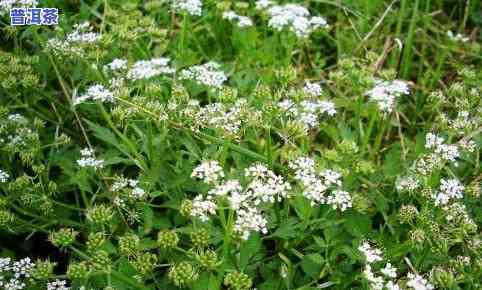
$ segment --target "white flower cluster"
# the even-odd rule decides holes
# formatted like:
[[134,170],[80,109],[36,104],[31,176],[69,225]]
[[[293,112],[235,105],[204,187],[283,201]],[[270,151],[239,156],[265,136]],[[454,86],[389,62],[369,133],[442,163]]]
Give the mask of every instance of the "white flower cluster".
[[93,43],[98,41],[101,37],[102,36],[98,33],[92,32],[93,27],[91,26],[89,22],[82,22],[84,23],[74,25],[74,30],[66,36],[66,41],[70,43]]
[[201,16],[202,14],[202,1],[198,0],[173,0],[172,7],[175,11],[182,13],[186,12],[188,14],[194,16]]
[[459,157],[459,153],[457,145],[449,145],[444,143],[444,138],[438,136],[432,133],[428,133],[426,136],[426,140],[425,147],[427,149],[434,150],[432,151],[446,161],[455,162],[458,157]]
[[464,43],[469,41],[470,39],[470,38],[463,35],[459,33],[455,34],[454,34],[451,30],[447,31],[447,35],[451,41],[460,42]]
[[203,182],[211,185],[216,184],[223,178],[224,178],[224,174],[223,169],[220,165],[218,161],[212,160],[206,160],[208,161],[203,161],[200,165],[195,168],[191,174],[191,177],[201,179]]
[[4,183],[7,182],[10,177],[10,175],[6,172],[0,169],[0,183]]
[[209,195],[205,197],[201,196],[203,195],[199,195],[194,198],[194,199],[192,203],[191,215],[198,218],[202,221],[205,222],[209,220],[209,215],[213,215],[216,214],[217,205],[213,199],[213,196]]
[[[240,98],[233,105],[229,106],[222,103],[212,103],[200,108],[198,103],[196,103],[197,109],[193,116],[197,127],[214,128],[221,130],[227,135],[237,137],[241,128],[242,122],[246,120],[250,112],[246,103],[246,99]],[[193,109],[192,104],[186,109],[191,110]]]
[[368,241],[365,241],[361,243],[361,244],[358,248],[359,251],[365,256],[366,262],[370,264],[376,262],[381,261],[383,260],[382,256],[382,252],[380,249],[372,247]]
[[227,79],[226,75],[220,68],[222,67],[217,63],[212,61],[201,65],[196,65],[189,68],[185,69],[180,72],[180,79],[184,79],[191,80],[200,84],[205,85],[209,87],[220,88]]
[[477,122],[476,118],[471,117],[469,112],[467,111],[461,111],[457,113],[457,118],[448,120],[448,123],[451,129],[455,131],[459,134],[462,134],[471,130],[476,127],[478,122]]
[[304,86],[303,89],[304,92],[312,97],[316,97],[321,95],[323,91],[321,87],[320,83],[314,83],[307,81],[306,81]]
[[[283,180],[285,179],[272,171],[262,164],[257,164],[252,166],[251,166],[245,170],[245,177],[252,178],[251,182],[248,184],[244,193],[233,192],[231,203],[231,206],[235,209],[242,207],[249,207],[252,205],[258,206],[262,203],[269,203],[280,202],[285,198],[289,198],[290,196],[291,185]],[[233,200],[244,200],[240,205],[238,202],[233,202]]]
[[128,63],[126,59],[120,59],[116,58],[112,60],[112,62],[104,66],[105,71],[106,70],[115,71],[123,70],[127,69],[127,63]]
[[267,220],[262,216],[260,212],[257,208],[253,207],[254,208],[247,208],[241,209],[236,212],[237,215],[234,227],[234,231],[240,234],[242,239],[246,240],[249,238],[250,232],[259,232],[263,234],[268,234],[267,224]]
[[316,29],[328,27],[326,20],[324,18],[316,16],[312,17],[307,9],[301,5],[295,4],[273,5],[271,6],[269,1],[258,1],[256,5],[258,9],[267,8],[267,13],[270,17],[268,25],[276,30],[280,31],[286,28],[295,33],[297,37],[306,37]]
[[47,49],[52,50],[55,54],[66,55],[81,56],[83,53],[83,46],[86,46],[94,44],[102,38],[102,35],[98,33],[92,31],[93,28],[88,21],[83,23],[74,25],[74,30],[66,35],[65,39],[53,38],[48,40],[46,46]]
[[[370,289],[377,290],[401,290],[402,288],[395,282],[397,279],[397,268],[390,263],[388,261],[383,268],[381,268],[375,264],[383,261],[382,254],[383,254],[381,250],[373,247],[365,240],[357,249],[364,255],[366,263],[363,273],[369,284]],[[430,290],[434,289],[432,285],[420,275],[416,274],[408,273],[407,278],[408,281],[406,285],[416,290]],[[374,270],[374,268],[378,268],[381,275],[377,275]]]
[[463,195],[464,186],[460,184],[460,182],[456,179],[441,179],[440,190],[433,195],[434,201],[437,206],[444,205],[448,204],[451,200],[460,199],[464,196]]
[[255,4],[256,9],[261,10],[268,8],[270,6],[274,5],[274,2],[270,0],[257,0]]
[[67,287],[67,282],[64,280],[60,280],[56,279],[55,281],[47,283],[47,290],[69,290],[70,288],[71,287]]
[[37,0],[1,0],[0,3],[0,16],[6,13],[9,13],[10,9],[15,8],[21,7],[24,8],[31,7],[35,7],[39,4]]
[[242,16],[237,14],[233,11],[225,11],[222,16],[223,18],[233,22],[237,24],[238,27],[249,27],[253,25],[253,24],[252,20],[248,17],[246,16]]
[[407,286],[416,290],[433,290],[434,288],[426,279],[421,276],[417,274],[412,273],[408,273],[407,276],[408,279]]
[[115,103],[115,98],[113,93],[102,85],[98,84],[89,87],[85,93],[85,94],[75,98],[73,101],[73,105],[75,106],[90,100],[95,101],[106,102]]
[[294,118],[294,119],[302,124],[306,130],[312,129],[318,127],[320,123],[320,119],[323,114],[330,116],[336,115],[336,111],[334,103],[329,101],[311,100],[306,100],[296,103],[290,99],[286,99],[278,103],[278,107],[282,109],[288,117]]
[[161,57],[162,58],[156,58],[149,60],[144,60],[138,61],[131,67],[127,73],[127,78],[133,80],[147,79],[163,74],[171,74],[175,72],[175,70],[169,66],[170,59]]
[[0,122],[0,147],[9,148],[7,149],[16,152],[20,152],[30,144],[35,141],[39,138],[37,130],[32,130],[31,126],[31,122],[26,118],[18,113],[9,114],[7,118],[2,118]]
[[411,176],[407,176],[399,178],[398,178],[396,182],[396,188],[398,192],[413,192],[420,187],[420,183],[415,177]]
[[30,277],[30,273],[34,266],[34,264],[29,257],[27,257],[18,261],[14,261],[10,258],[0,258],[0,288],[7,290],[19,290],[26,289],[26,284],[23,279]]
[[77,164],[81,167],[90,167],[95,169],[102,168],[104,164],[104,160],[101,160],[95,159],[94,153],[94,149],[85,148],[80,151],[81,155],[81,159],[77,160]]
[[[456,144],[445,144],[444,138],[438,136],[432,133],[428,133],[426,136],[425,148],[430,150],[428,153],[423,155],[415,161],[415,168],[420,174],[424,175],[428,175],[436,169],[441,169],[448,162],[454,165],[454,166],[458,166],[457,160],[460,155],[459,150],[459,146]],[[460,147],[465,150],[469,151],[472,150],[473,142],[468,141],[464,143],[461,139],[460,143]]]
[[469,215],[467,211],[467,209],[465,205],[459,202],[455,202],[453,203],[442,207],[446,214],[445,215],[446,221],[453,224],[457,226],[463,225],[467,225],[474,228],[477,228],[477,224],[475,222]]
[[315,163],[312,158],[304,157],[300,157],[289,163],[290,168],[295,171],[295,179],[303,184],[303,194],[309,201],[310,199],[312,205],[319,204],[327,204],[331,205],[333,209],[338,209],[342,211],[352,207],[352,199],[349,193],[340,189],[342,185],[341,178],[341,174],[335,171],[329,169],[317,172],[315,168]]
[[236,215],[234,230],[243,239],[248,239],[251,232],[267,233],[267,220],[263,217],[261,209],[259,207],[263,204],[270,204],[281,201],[285,198],[289,198],[291,187],[289,183],[262,164],[255,164],[246,169],[244,176],[250,181],[243,187],[238,180],[223,180],[224,176],[222,169],[217,161],[205,161],[194,170],[192,176],[201,179],[211,185],[215,185],[205,196],[199,195],[193,200],[191,215],[198,218],[203,221],[207,221],[210,215],[215,214],[217,206],[216,201],[217,198],[226,199],[229,203],[230,208],[234,210]]
[[406,82],[399,80],[390,81],[376,80],[375,87],[366,93],[370,98],[371,101],[376,102],[380,110],[384,112],[390,113],[394,109],[396,100],[400,96],[409,94],[410,92],[408,85]]
[[116,181],[112,184],[111,189],[112,192],[118,193],[114,200],[114,204],[120,207],[124,207],[126,203],[126,198],[128,202],[129,201],[135,201],[142,200],[147,196],[143,188],[139,187],[139,182],[138,180],[121,177]]

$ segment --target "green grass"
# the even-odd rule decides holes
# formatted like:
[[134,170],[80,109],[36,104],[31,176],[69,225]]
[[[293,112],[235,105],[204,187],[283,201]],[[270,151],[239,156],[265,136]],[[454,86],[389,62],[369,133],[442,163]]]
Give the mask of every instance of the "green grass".
[[[300,37],[287,29],[278,31],[269,26],[270,15],[255,8],[255,1],[204,1],[201,17],[173,10],[167,1],[42,1],[41,7],[57,7],[62,11],[58,28],[42,26],[11,27],[7,14],[0,17],[0,257],[32,258],[31,280],[21,277],[26,289],[43,289],[57,279],[66,281],[72,289],[150,289],[247,290],[376,289],[365,272],[367,264],[385,285],[390,281],[405,289],[410,289],[411,272],[420,276],[437,289],[479,289],[482,276],[480,243],[482,170],[480,166],[481,124],[481,51],[482,5],[476,1],[414,0],[324,0],[281,2],[302,4],[314,16],[323,16],[329,26]],[[85,20],[101,38],[90,43],[70,44],[74,52],[47,46],[50,39],[62,40]],[[212,61],[219,64],[219,73],[227,78],[219,88],[183,76],[183,70]],[[147,79],[128,79],[137,61],[167,57],[174,74],[159,73]],[[372,91],[380,80],[393,85],[399,79],[410,93],[397,93],[387,110]],[[98,83],[112,94],[109,100],[76,102]],[[305,166],[319,183],[310,188],[311,179],[300,179],[300,169],[292,166],[299,157],[311,157],[314,167]],[[227,9],[251,18],[254,26],[242,28],[222,17]],[[217,208],[204,220],[196,210],[197,196],[213,201]],[[213,172],[215,182],[195,173],[215,161],[223,175]],[[359,247],[365,243],[381,251],[380,261],[371,261]],[[111,73],[103,67],[117,58],[127,60],[127,68]],[[305,82],[321,83],[322,92],[313,96],[304,90]],[[396,278],[384,277],[381,270],[389,263],[397,268]],[[247,174],[245,170],[261,164],[266,166],[258,177]],[[448,30],[470,38],[465,42],[448,38]],[[101,168],[82,167],[82,162],[104,161]],[[252,224],[242,222],[243,212],[255,209],[260,215],[249,212]],[[431,132],[442,139],[430,148],[427,138]],[[234,201],[240,192],[249,197],[237,208]],[[13,270],[0,270],[0,277],[13,278]],[[453,194],[446,202],[440,199],[445,190]],[[245,236],[240,225],[252,227]],[[86,159],[84,148],[95,150]],[[269,202],[269,194],[283,196]],[[279,103],[290,99],[287,108]],[[328,113],[333,104],[337,114]]]

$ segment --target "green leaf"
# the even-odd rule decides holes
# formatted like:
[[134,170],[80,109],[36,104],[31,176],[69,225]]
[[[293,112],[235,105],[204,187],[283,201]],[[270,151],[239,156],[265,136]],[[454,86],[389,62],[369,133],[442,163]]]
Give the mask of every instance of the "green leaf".
[[301,267],[305,273],[309,275],[311,278],[315,279],[319,278],[323,263],[323,259],[321,255],[317,253],[312,253],[314,254],[305,255],[302,260],[301,263]]
[[154,214],[153,210],[149,207],[145,206],[143,211],[144,215],[144,234],[148,234],[152,230],[153,224],[153,220]]
[[278,228],[272,235],[272,236],[277,237],[279,237],[283,239],[287,239],[296,237],[298,234],[297,229],[296,231],[297,225],[297,219],[293,218],[288,218],[282,222]]
[[368,216],[353,212],[351,213],[346,213],[344,217],[346,218],[346,222],[342,226],[351,234],[356,237],[364,237],[368,235],[371,229],[371,220]]
[[294,207],[297,214],[300,218],[302,220],[307,220],[311,217],[312,211],[312,207],[309,200],[300,195],[296,195],[290,202],[293,206]]
[[241,270],[245,268],[248,264],[250,258],[254,256],[258,251],[260,251],[262,245],[261,240],[257,234],[253,234],[249,237],[248,241],[242,243],[240,249],[240,262],[239,260],[240,268]]

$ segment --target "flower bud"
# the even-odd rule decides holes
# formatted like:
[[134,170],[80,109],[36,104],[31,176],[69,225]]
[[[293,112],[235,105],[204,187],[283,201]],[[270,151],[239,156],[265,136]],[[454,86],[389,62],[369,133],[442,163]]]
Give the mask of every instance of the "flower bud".
[[68,278],[71,280],[85,280],[88,278],[89,274],[89,270],[87,264],[84,262],[80,262],[78,263],[73,263],[69,264],[68,268],[66,273]]
[[180,207],[180,212],[183,216],[187,217],[191,215],[192,205],[192,201],[187,199],[185,200],[183,200]]
[[47,280],[51,277],[53,273],[53,269],[55,265],[55,263],[53,263],[47,260],[45,261],[38,260],[35,265],[35,267],[32,271],[31,274],[34,279],[43,281]]
[[62,229],[61,229],[56,232],[51,232],[49,236],[49,240],[53,245],[57,247],[64,248],[70,246],[75,240],[76,235],[79,233],[70,228],[64,228]]
[[96,205],[92,208],[88,210],[87,215],[87,219],[91,222],[95,224],[103,225],[107,224],[113,219],[114,215],[114,213],[111,207],[103,204],[99,204],[101,205]]
[[400,209],[398,214],[399,222],[402,224],[409,224],[413,222],[417,216],[418,215],[418,211],[416,207],[412,205],[402,205]]
[[161,249],[170,249],[176,247],[179,241],[179,238],[176,232],[172,230],[163,230],[158,233],[158,236],[157,241]]
[[196,270],[191,263],[187,262],[188,261],[184,261],[179,263],[172,266],[171,267],[168,273],[168,278],[171,280],[173,284],[179,287],[182,287],[193,282],[193,281],[197,280],[198,276],[198,274]]
[[100,232],[95,232],[97,233],[90,233],[88,237],[87,244],[86,242],[88,252],[91,253],[92,253],[100,249],[100,247],[104,244],[105,240],[105,238],[104,233]]
[[138,236],[134,234],[130,233],[127,234],[119,238],[119,249],[120,253],[129,257],[134,256],[137,252],[139,249],[140,244],[140,240]]
[[141,276],[146,276],[152,272],[156,266],[158,259],[156,255],[152,253],[142,253],[144,254],[138,256],[136,260],[132,263],[134,267]]
[[252,287],[252,282],[248,275],[240,272],[231,272],[226,275],[224,279],[224,285],[233,290],[248,290]]
[[99,250],[94,253],[93,252],[92,261],[93,263],[96,268],[100,270],[104,270],[109,267],[110,267],[111,263],[111,258],[110,260],[109,255],[106,251],[102,250]]
[[210,236],[208,231],[206,229],[202,228],[191,233],[191,241],[194,247],[197,248],[201,248],[205,247],[209,245]]

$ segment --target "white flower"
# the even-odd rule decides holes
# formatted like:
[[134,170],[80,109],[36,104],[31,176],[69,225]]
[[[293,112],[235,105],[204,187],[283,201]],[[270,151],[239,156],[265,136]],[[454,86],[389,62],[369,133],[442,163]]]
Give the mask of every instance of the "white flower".
[[74,25],[74,30],[66,36],[66,41],[72,43],[84,43],[90,44],[98,41],[101,37],[100,33],[91,32],[92,28],[89,22],[85,22],[83,23]]
[[[111,187],[111,191],[116,192],[121,192],[121,191],[125,193],[127,197],[133,200],[141,200],[146,196],[145,190],[138,186],[139,181],[138,180],[121,177],[117,181],[113,183]],[[117,196],[118,200],[119,202],[121,198]]]
[[185,69],[180,72],[180,79],[186,79],[191,80],[203,85],[216,88],[221,88],[222,84],[227,80],[227,76],[224,72],[220,70],[220,65],[217,63],[212,61],[201,65],[196,65],[189,68]]
[[411,192],[415,191],[420,185],[419,181],[413,177],[411,176],[405,176],[407,177],[402,177],[397,179],[396,184],[396,188],[398,192],[405,192],[403,191]]
[[29,257],[27,257],[15,262],[14,262],[10,269],[10,270],[14,272],[14,277],[18,279],[19,278],[23,276],[24,277],[30,277],[30,271],[34,268],[34,264]]
[[115,98],[113,94],[110,90],[107,89],[102,85],[97,84],[97,85],[90,86],[85,94],[75,98],[73,101],[74,106],[85,102],[89,100],[104,102],[109,102],[113,103],[115,102]]
[[85,22],[78,24],[74,25],[74,30],[66,35],[64,39],[57,38],[53,38],[48,40],[46,46],[47,49],[52,50],[56,54],[61,54],[77,56],[81,56],[83,53],[83,47],[86,46],[92,45],[97,42],[102,38],[102,35],[98,33],[92,32],[92,27],[89,22]]
[[391,263],[387,263],[383,269],[381,269],[382,274],[389,278],[395,278],[397,277],[396,268],[391,265]]
[[0,257],[0,272],[5,272],[10,271],[10,264],[12,260],[8,257]]
[[266,8],[274,4],[274,2],[270,0],[257,0],[255,4],[257,10],[261,10]]
[[2,13],[7,13],[10,9],[15,8],[22,7],[33,6],[33,7],[37,5],[38,3],[39,2],[35,0],[31,1],[33,0],[3,0],[1,1],[0,2],[0,15],[4,14]]
[[285,182],[283,178],[267,168],[264,164],[257,164],[250,167],[245,170],[245,177],[254,177],[247,187],[247,193],[251,201],[256,205],[265,202],[269,203],[280,202],[284,198],[289,198],[291,187],[289,183]]
[[385,285],[385,288],[388,290],[401,290],[401,289],[397,284],[392,281],[388,281]]
[[256,208],[252,207],[247,209],[241,209],[236,212],[236,219],[234,227],[234,231],[240,234],[242,239],[246,240],[249,238],[250,232],[259,232],[265,234],[268,232],[267,227],[267,221],[260,213]]
[[4,14],[9,12],[12,8],[16,8],[20,7],[24,8],[31,7],[36,7],[38,4],[38,0],[3,0],[1,1],[0,2],[0,16]]
[[[206,127],[220,129],[225,135],[233,136],[237,138],[243,121],[251,112],[249,112],[243,98],[237,100],[235,104],[230,106],[220,103],[212,103],[202,107],[193,108],[192,104],[183,110],[183,114],[192,116],[195,120],[196,125],[200,127]],[[194,105],[198,107],[198,104]]]
[[312,83],[307,81],[306,83],[305,81],[305,85],[303,89],[304,92],[313,97],[316,97],[321,95],[323,91],[320,84],[318,83]]
[[382,277],[380,276],[376,276],[373,272],[371,267],[368,263],[367,265],[365,265],[364,275],[365,277],[368,281],[370,285],[370,288],[374,290],[382,290],[384,281]]
[[326,22],[323,18],[319,17],[311,17],[309,11],[305,8],[297,4],[286,4],[284,5],[279,5],[271,6],[267,11],[270,18],[268,25],[276,30],[280,31],[285,28],[287,28],[293,32],[299,37],[306,37],[314,30],[321,27],[327,27]]
[[[305,157],[300,157],[290,162],[288,166],[295,171],[295,179],[302,183],[303,187],[303,196],[310,200],[312,205],[319,204],[327,204],[331,205],[333,209],[337,209],[344,211],[348,208],[352,207],[352,199],[349,193],[339,189],[342,185],[340,173],[329,169],[317,173],[315,167],[315,163],[313,159]],[[333,190],[331,194],[329,190]]]
[[224,178],[224,174],[223,169],[220,165],[218,161],[214,160],[210,160],[206,161],[203,161],[200,165],[195,168],[194,169],[190,177],[194,177],[200,179],[204,182],[208,184],[212,184],[217,183],[220,179]]
[[454,34],[450,29],[448,32],[447,30],[447,35],[452,41],[461,42],[467,42],[471,39],[470,38],[463,35],[459,33],[458,32],[455,36]]
[[201,16],[202,14],[202,1],[198,0],[173,0],[172,7],[172,8],[178,12],[185,12],[193,16]]
[[246,16],[242,16],[237,14],[233,11],[225,11],[222,16],[223,18],[236,23],[238,27],[248,27],[253,25],[253,24],[252,20],[248,17]]
[[428,281],[418,274],[408,273],[407,277],[408,279],[407,286],[416,290],[431,290],[435,288],[428,282]]
[[450,180],[441,179],[440,191],[438,191],[434,197],[435,199],[435,204],[438,205],[444,205],[448,203],[453,199],[460,199],[464,196],[463,195],[464,186],[460,184],[460,182],[456,179],[448,179]]
[[324,178],[325,184],[327,186],[335,185],[340,186],[341,186],[341,175],[339,172],[332,170],[329,169],[321,171],[319,175]]
[[447,222],[453,223],[457,225],[467,225],[475,227],[477,227],[477,226],[474,220],[470,217],[464,204],[457,202],[448,205],[441,208],[445,211],[445,217]]
[[381,250],[376,248],[372,248],[369,243],[365,240],[358,248],[358,250],[364,254],[365,258],[368,263],[373,263],[378,261],[382,261],[382,252]]
[[217,205],[212,201],[209,197],[205,199],[202,195],[197,195],[194,199],[192,204],[191,215],[198,218],[202,221],[205,222],[209,220],[209,219],[208,215],[212,215],[216,214]]
[[400,96],[409,94],[409,88],[406,82],[400,80],[388,81],[376,80],[375,87],[366,93],[370,98],[370,100],[376,102],[378,106],[381,111],[391,113],[395,105],[396,98]]
[[127,78],[133,80],[147,79],[163,74],[172,74],[175,70],[169,66],[170,59],[161,57],[162,58],[154,58],[150,60],[144,60],[138,61],[131,67],[127,73]]
[[218,185],[214,188],[209,191],[208,194],[215,196],[226,196],[229,194],[236,194],[241,192],[242,188],[238,180],[229,180],[222,184]]
[[323,17],[315,16],[310,19],[310,24],[312,28],[313,29],[324,28],[328,26],[327,22]]
[[47,283],[47,290],[69,290],[70,288],[71,287],[67,287],[67,282],[64,280],[59,280],[57,279],[53,282],[51,282]]
[[0,169],[0,183],[4,183],[7,182],[10,177],[10,175],[6,172]]
[[352,208],[352,199],[349,193],[345,191],[340,190],[336,190],[332,192],[332,194],[327,197],[326,202],[328,204],[332,205],[332,208],[336,210],[337,209],[344,211],[348,208]]
[[309,100],[305,100],[298,104],[295,104],[292,100],[288,100],[284,100],[278,103],[278,107],[284,110],[286,115],[293,117],[302,124],[308,129],[316,128],[319,124],[319,120],[323,114],[330,116],[336,114],[335,104],[329,101]]
[[85,148],[81,150],[81,159],[77,160],[77,164],[81,167],[90,167],[95,169],[102,168],[104,165],[104,160],[101,160],[95,159],[94,153],[94,149]]
[[105,68],[109,70],[114,71],[123,70],[127,68],[127,60],[123,59],[120,59],[116,58],[117,59],[112,60],[112,62],[106,65]]
[[434,149],[444,144],[444,140],[442,137],[438,137],[438,136],[432,133],[428,133],[426,136],[425,148],[430,149]]

